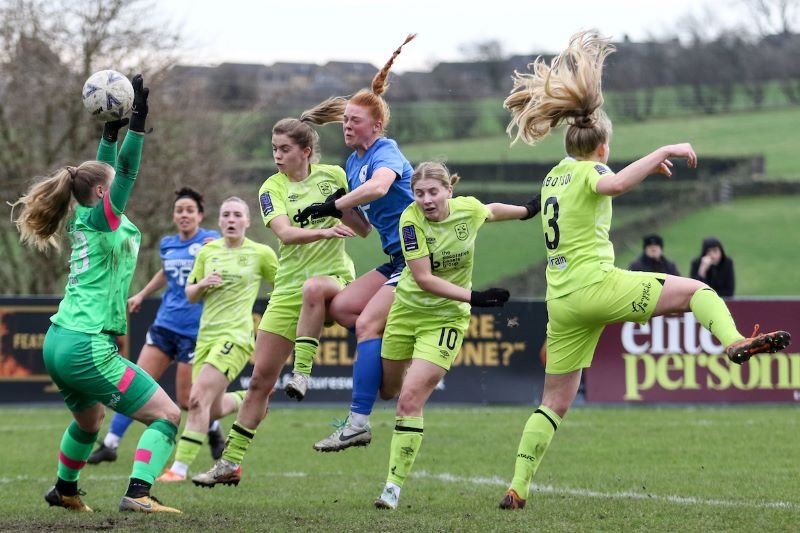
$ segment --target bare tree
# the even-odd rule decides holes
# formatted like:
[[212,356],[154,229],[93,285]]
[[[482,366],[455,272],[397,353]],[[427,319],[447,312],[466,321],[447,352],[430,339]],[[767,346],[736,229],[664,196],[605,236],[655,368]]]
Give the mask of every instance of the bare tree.
[[[191,95],[183,95],[178,106],[167,105],[167,96],[160,86],[173,61],[170,51],[176,49],[180,37],[157,15],[153,2],[133,0],[0,0],[0,179],[5,201],[13,201],[26,190],[32,178],[48,174],[60,166],[93,158],[103,125],[93,121],[83,108],[80,95],[83,83],[93,71],[111,67],[129,75],[141,71],[152,89],[150,123],[157,129],[146,144],[140,180],[157,186],[139,184],[127,212],[143,232],[142,258],[145,265],[151,263],[152,233],[164,229],[161,221],[170,219],[160,206],[171,201],[172,186],[180,182],[215,183],[220,171],[212,156],[219,151],[215,128],[201,125],[191,114]],[[67,268],[65,254],[44,255],[20,247],[17,234],[8,216],[0,216],[0,251],[5,259],[0,265],[0,292],[16,294],[61,293]]]
[[798,23],[798,15],[800,15],[800,0],[739,0],[744,4],[751,16],[750,20],[756,25],[761,36],[777,34],[791,34]]

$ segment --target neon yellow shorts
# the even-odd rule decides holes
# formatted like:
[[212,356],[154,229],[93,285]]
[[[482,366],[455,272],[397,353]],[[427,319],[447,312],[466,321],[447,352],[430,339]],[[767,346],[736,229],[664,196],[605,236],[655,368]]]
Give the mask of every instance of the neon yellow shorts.
[[[284,292],[280,294],[271,296],[264,314],[258,327],[258,329],[281,336],[293,342],[295,341],[298,321],[303,302],[302,287],[294,291]],[[341,288],[344,288],[349,282],[340,276],[329,276],[339,283]]]
[[233,381],[241,372],[249,361],[254,348],[254,343],[246,346],[222,339],[218,339],[207,342],[197,342],[192,367],[192,381],[195,382],[203,365],[207,364],[212,366],[225,375],[229,382]]
[[602,280],[564,296],[547,301],[548,318],[546,374],[563,374],[590,366],[602,331],[607,324],[629,321],[643,323],[649,320],[653,313],[662,291],[666,275],[658,273],[633,272],[614,268]]
[[444,317],[412,310],[395,300],[389,314],[383,337],[381,358],[391,360],[402,361],[412,359],[422,359],[448,370],[459,353],[465,332],[469,326],[470,317]]

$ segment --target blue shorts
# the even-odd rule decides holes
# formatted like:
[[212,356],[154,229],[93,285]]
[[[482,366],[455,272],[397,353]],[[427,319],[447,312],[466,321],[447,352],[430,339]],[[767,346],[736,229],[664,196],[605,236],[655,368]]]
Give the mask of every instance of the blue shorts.
[[191,337],[185,336],[163,327],[152,324],[146,335],[146,344],[151,345],[156,347],[171,358],[176,362],[181,363],[192,364],[194,355],[196,339]]
[[406,265],[406,261],[402,253],[389,255],[390,261],[379,266],[375,270],[387,278],[387,280],[384,285],[396,286],[399,280],[402,271]]

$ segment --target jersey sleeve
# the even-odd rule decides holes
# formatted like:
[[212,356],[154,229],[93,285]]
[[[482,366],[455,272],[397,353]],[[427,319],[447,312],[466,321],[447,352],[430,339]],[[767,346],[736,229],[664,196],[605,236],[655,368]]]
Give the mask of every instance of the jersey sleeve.
[[374,174],[377,169],[384,167],[394,171],[396,175],[396,179],[402,176],[404,165],[404,159],[399,149],[394,143],[386,142],[379,146],[373,156],[372,161],[372,167],[370,170],[370,176]]
[[218,231],[214,230],[203,229],[203,240],[210,239],[215,240],[221,238],[221,235]]
[[274,286],[274,282],[278,268],[278,260],[277,255],[271,247],[262,244],[263,247],[260,256],[260,269],[263,280],[264,279]]
[[336,181],[337,187],[342,188],[347,192],[349,192],[349,187],[345,170],[338,166],[332,166],[332,172]]
[[478,199],[472,196],[463,198],[466,204],[473,213],[473,216],[478,228],[488,219],[491,214],[490,209]]
[[587,179],[587,183],[591,191],[595,193],[597,192],[597,185],[600,179],[606,176],[611,176],[615,174],[607,165],[599,163],[586,173]]
[[[121,223],[121,216],[126,206],[131,191],[133,187],[138,173],[142,150],[144,137],[142,133],[128,131],[116,161],[115,174],[109,189],[103,197],[92,209],[87,220],[87,224],[100,231],[115,231]],[[114,146],[103,139],[98,154],[105,149],[104,144]]]
[[276,217],[282,215],[288,215],[286,204],[286,192],[285,187],[273,178],[268,178],[259,190],[259,204],[264,225],[268,227],[271,221]]
[[116,167],[117,146],[117,142],[110,142],[103,138],[101,138],[96,157],[97,161],[105,163],[112,167]]
[[166,247],[168,246],[170,238],[169,236],[165,236],[161,238],[159,245],[159,253],[161,261],[162,261],[162,265],[165,258],[166,251]]
[[426,239],[422,225],[414,210],[415,204],[411,204],[402,214],[400,218],[400,239],[403,255],[407,261],[429,256],[429,251]]
[[205,265],[208,248],[204,246],[198,251],[192,270],[186,280],[186,284],[194,284],[203,279],[205,270]]

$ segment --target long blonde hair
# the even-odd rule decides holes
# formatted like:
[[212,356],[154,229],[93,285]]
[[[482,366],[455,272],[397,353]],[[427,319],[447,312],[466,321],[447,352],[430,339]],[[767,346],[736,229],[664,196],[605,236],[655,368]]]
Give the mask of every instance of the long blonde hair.
[[23,244],[34,247],[43,252],[51,248],[60,249],[59,234],[69,213],[73,199],[82,205],[94,205],[93,189],[98,185],[106,184],[114,171],[110,165],[97,161],[87,161],[77,167],[65,166],[55,172],[52,176],[41,179],[33,184],[24,195],[12,204],[12,219],[14,207],[22,206],[22,211],[15,222]]
[[609,40],[594,30],[577,32],[570,39],[569,46],[548,64],[541,56],[528,66],[530,73],[515,71],[513,77],[514,84],[511,94],[504,100],[504,107],[511,112],[511,120],[506,131],[513,139],[512,144],[521,139],[529,145],[533,145],[548,135],[552,129],[563,123],[569,125],[565,138],[565,147],[568,154],[580,157],[588,155],[599,145],[608,141],[611,134],[611,123],[602,110],[603,100],[601,82],[603,65],[607,56],[616,50]]
[[388,105],[381,95],[386,92],[389,86],[386,82],[390,70],[396,57],[400,54],[403,46],[415,38],[417,34],[409,34],[402,44],[395,50],[390,58],[383,67],[374,77],[369,89],[361,89],[349,98],[339,96],[329,98],[301,114],[300,120],[320,125],[335,122],[342,122],[345,108],[348,102],[367,108],[373,120],[381,123],[381,135],[387,129],[390,119],[390,110]]

